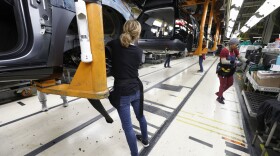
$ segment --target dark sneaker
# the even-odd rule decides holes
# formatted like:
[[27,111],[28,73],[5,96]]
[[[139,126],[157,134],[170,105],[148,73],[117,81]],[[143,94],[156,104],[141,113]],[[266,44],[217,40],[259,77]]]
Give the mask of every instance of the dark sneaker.
[[221,104],[225,104],[222,98],[223,97],[218,97],[216,100]]
[[137,140],[142,142],[142,143],[144,147],[148,147],[149,145],[149,144],[148,140],[142,140],[142,135],[136,135]]
[[110,116],[106,118],[105,119],[107,123],[113,123],[114,121]]
[[[226,100],[225,99],[222,95],[222,100]],[[218,94],[219,92],[214,93],[218,96]]]

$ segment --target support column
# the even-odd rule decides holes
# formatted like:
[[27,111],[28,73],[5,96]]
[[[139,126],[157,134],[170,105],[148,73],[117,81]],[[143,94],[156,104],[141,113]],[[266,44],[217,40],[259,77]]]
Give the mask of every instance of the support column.
[[208,7],[210,0],[205,0],[203,11],[201,22],[200,26],[200,30],[199,43],[197,48],[194,54],[195,55],[201,55],[202,53],[203,35],[204,37],[204,29],[206,17],[207,15]]
[[216,27],[216,31],[214,39],[214,44],[211,50],[214,51],[218,50],[217,49],[217,45],[220,41],[220,39],[219,35],[220,37],[219,32],[220,26],[220,22],[218,22]]
[[210,13],[208,26],[207,35],[207,43],[206,48],[210,49],[209,48],[209,39],[211,34],[212,24],[213,19],[213,15],[215,4],[215,0],[212,0],[211,9]]
[[274,22],[272,18],[273,18],[273,14],[271,14],[268,16],[267,17],[263,31],[262,37],[263,41],[263,44],[268,44],[270,41],[274,26]]

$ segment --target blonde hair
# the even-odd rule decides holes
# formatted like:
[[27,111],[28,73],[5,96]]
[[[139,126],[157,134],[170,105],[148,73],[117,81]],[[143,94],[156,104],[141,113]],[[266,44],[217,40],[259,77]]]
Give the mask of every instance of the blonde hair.
[[120,37],[120,39],[122,46],[127,47],[137,39],[139,38],[141,31],[141,26],[139,22],[135,20],[130,20],[126,21],[123,27],[123,32]]

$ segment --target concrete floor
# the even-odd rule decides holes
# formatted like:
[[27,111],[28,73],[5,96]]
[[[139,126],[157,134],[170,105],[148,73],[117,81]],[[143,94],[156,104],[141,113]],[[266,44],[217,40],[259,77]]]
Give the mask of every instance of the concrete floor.
[[[205,72],[201,73],[196,73],[199,68],[198,61],[198,57],[190,57],[171,61],[172,68],[164,68],[162,64],[155,65],[140,69],[139,73],[144,85],[145,97],[145,109],[144,113],[148,123],[148,129],[150,141],[150,147],[144,148],[139,142],[138,146],[140,155],[162,156],[167,155],[186,156],[231,156],[240,155],[245,156],[249,155],[248,147],[243,128],[239,102],[233,85],[224,95],[226,104],[222,105],[217,102],[215,92],[218,91],[219,83],[218,79],[215,73],[217,59],[211,56],[204,61],[204,66]],[[21,100],[24,105],[17,104],[17,101],[0,106],[0,138],[1,142],[0,151],[0,156],[37,155],[84,155],[109,156],[113,155],[122,156],[130,155],[130,153],[121,125],[117,112],[109,103],[107,99],[102,100],[102,102],[114,120],[114,124],[107,124],[105,120],[90,104],[86,99],[72,97],[68,97],[69,102],[69,106],[65,108],[61,105],[62,101],[58,95],[48,95],[48,100],[49,112],[41,112],[41,106],[36,96]],[[132,118],[135,132],[139,133],[139,126],[133,113]],[[113,77],[108,77],[108,86],[112,86],[113,82]]]

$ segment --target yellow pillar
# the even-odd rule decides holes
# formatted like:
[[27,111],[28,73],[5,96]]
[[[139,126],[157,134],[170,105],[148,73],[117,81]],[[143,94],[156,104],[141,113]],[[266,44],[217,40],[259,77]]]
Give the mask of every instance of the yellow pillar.
[[199,43],[197,48],[194,54],[195,55],[201,55],[202,53],[202,47],[204,32],[205,21],[206,19],[208,9],[208,5],[210,1],[211,0],[206,0],[204,4],[204,7],[202,17],[200,26],[200,30]]
[[92,3],[87,3],[86,7],[87,9],[88,20],[89,36],[90,40],[91,52],[94,60],[90,63],[85,63],[81,62],[75,74],[73,79],[69,85],[67,84],[57,85],[53,86],[49,83],[45,86],[46,82],[40,82],[36,83],[38,87],[38,90],[45,93],[62,95],[80,97],[85,98],[96,99],[100,99],[105,98],[110,94],[107,87],[106,66],[105,57],[104,36],[103,25],[102,12],[102,8],[101,3],[96,2]]
[[[213,15],[215,4],[215,0],[212,0],[211,10],[210,13],[208,26],[207,35],[207,39],[211,38],[210,37],[212,27]],[[209,48],[209,40],[207,40],[207,43],[206,48]]]
[[[101,4],[95,3],[88,3],[86,6],[87,10],[88,20],[88,27],[89,31],[90,43],[93,59],[93,62],[90,64],[81,62],[73,80],[69,88],[81,89],[82,90],[98,93],[106,92],[107,90],[106,64],[105,59],[104,33],[103,29],[103,25],[102,8]],[[90,78],[86,77],[90,76]],[[77,79],[74,78],[77,77]]]
[[219,34],[220,26],[220,22],[218,22],[216,28],[216,33],[214,39],[214,44],[211,50],[214,51],[218,50],[217,49],[217,44],[219,43],[220,45],[219,41],[220,43],[219,38]]

